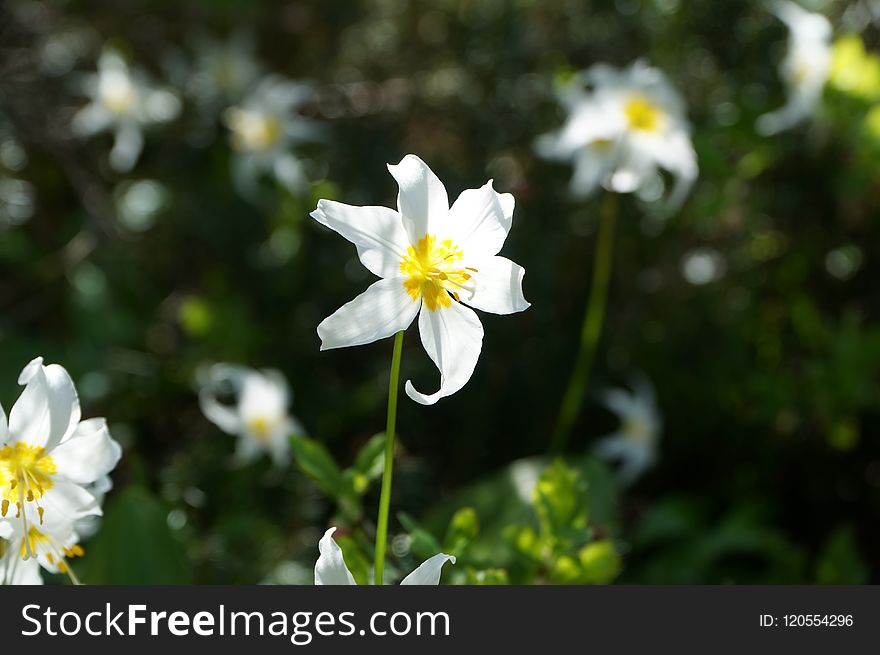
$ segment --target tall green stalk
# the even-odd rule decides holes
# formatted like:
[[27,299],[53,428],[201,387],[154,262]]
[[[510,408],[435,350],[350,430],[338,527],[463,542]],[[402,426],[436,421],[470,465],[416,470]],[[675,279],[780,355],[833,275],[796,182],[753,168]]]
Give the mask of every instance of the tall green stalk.
[[551,438],[550,449],[551,454],[561,454],[567,446],[571,431],[580,412],[593,360],[601,333],[604,317],[613,257],[614,236],[618,212],[618,199],[616,193],[607,192],[602,207],[593,270],[591,290],[581,329],[579,351],[560,408],[554,432]]
[[375,572],[374,583],[378,586],[383,585],[383,579],[393,472],[393,462],[400,366],[404,331],[400,331],[395,335],[389,384],[384,466],[381,490],[377,527],[375,551]]

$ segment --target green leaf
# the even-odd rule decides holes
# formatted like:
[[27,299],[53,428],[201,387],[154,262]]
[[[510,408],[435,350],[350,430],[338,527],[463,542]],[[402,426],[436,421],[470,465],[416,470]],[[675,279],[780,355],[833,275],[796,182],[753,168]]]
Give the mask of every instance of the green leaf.
[[398,519],[405,529],[411,540],[410,551],[417,557],[426,559],[444,551],[439,542],[432,534],[422,527],[419,524],[414,518],[401,511],[398,515]]
[[348,535],[340,535],[334,539],[342,550],[345,563],[348,567],[356,581],[360,585],[369,585],[372,581],[370,575],[372,564],[367,554],[363,552],[358,543],[355,539]]
[[191,582],[191,568],[183,545],[171,531],[167,523],[167,510],[153,494],[143,487],[133,485],[125,489],[109,503],[98,534],[87,546],[87,551],[80,577],[85,584],[128,584],[132,585],[187,584]]
[[451,519],[444,544],[444,552],[459,556],[470,543],[474,539],[479,535],[479,522],[476,511],[470,507],[466,507],[457,511]]
[[620,572],[622,567],[621,560],[611,541],[604,540],[591,543],[583,547],[578,554],[579,561],[581,568],[581,575],[580,582],[590,584],[606,584],[614,580]]
[[320,442],[304,436],[297,435],[290,438],[291,446],[297,463],[304,473],[316,482],[319,487],[337,500],[346,492],[349,485],[346,481],[341,471],[330,454]]
[[381,476],[384,470],[384,459],[385,437],[385,433],[380,433],[373,436],[360,450],[357,455],[353,466],[354,470],[369,481],[371,481]]
[[543,471],[535,487],[533,494],[533,504],[543,536],[559,536],[563,531],[577,528],[587,528],[587,486],[585,481],[576,470],[569,467],[561,460],[556,460]]

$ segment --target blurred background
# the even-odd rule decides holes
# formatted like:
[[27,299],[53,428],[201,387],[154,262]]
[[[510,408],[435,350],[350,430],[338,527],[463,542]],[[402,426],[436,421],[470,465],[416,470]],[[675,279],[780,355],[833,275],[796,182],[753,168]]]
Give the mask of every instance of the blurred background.
[[[570,166],[543,161],[533,154],[534,138],[562,124],[553,81],[601,61],[624,67],[640,57],[664,71],[686,100],[701,175],[682,210],[663,219],[659,190],[622,198],[608,313],[584,406],[566,456],[590,502],[582,517],[619,559],[593,581],[636,583],[880,583],[880,210],[880,4],[874,1],[813,3],[832,21],[835,36],[864,47],[833,71],[817,118],[772,138],[757,135],[755,119],[785,102],[785,87],[777,71],[786,49],[786,27],[760,2],[686,3],[679,0],[500,0],[144,1],[4,1],[0,12],[0,403],[12,407],[19,369],[37,354],[66,366],[76,380],[86,416],[105,416],[124,449],[99,533],[85,544],[84,582],[311,583],[319,535],[335,524],[351,569],[367,567],[379,484],[361,484],[355,508],[340,501],[301,456],[280,471],[265,457],[243,467],[231,464],[235,441],[204,418],[198,406],[198,372],[218,361],[283,371],[295,393],[291,411],[342,472],[384,426],[391,342],[320,353],[316,324],[372,282],[351,245],[307,217],[319,198],[394,207],[397,189],[384,165],[415,152],[444,180],[451,198],[494,177],[496,189],[516,195],[514,227],[502,253],[524,266],[528,312],[506,317],[481,314],[487,336],[475,375],[462,391],[427,408],[401,397],[392,516],[393,554],[405,573],[438,543],[464,536],[468,550],[453,581],[565,582],[548,566],[526,564],[511,525],[543,515],[511,487],[542,463],[574,355],[589,285],[601,195],[582,202],[569,199]],[[314,124],[316,137],[292,146],[308,182],[296,190],[263,176],[257,194],[241,194],[232,176],[235,155],[222,114],[191,80],[207,51],[243,34],[261,71],[312,84],[314,94],[298,111]],[[79,139],[70,128],[74,116],[88,101],[81,82],[107,45],[181,100],[175,119],[144,128],[144,149],[132,170],[121,173],[107,165],[112,134]],[[604,388],[625,385],[639,372],[653,382],[663,423],[656,464],[631,486],[616,483],[614,467],[589,455],[592,444],[618,426],[598,400]],[[403,377],[433,390],[438,376],[411,329],[404,342]]]

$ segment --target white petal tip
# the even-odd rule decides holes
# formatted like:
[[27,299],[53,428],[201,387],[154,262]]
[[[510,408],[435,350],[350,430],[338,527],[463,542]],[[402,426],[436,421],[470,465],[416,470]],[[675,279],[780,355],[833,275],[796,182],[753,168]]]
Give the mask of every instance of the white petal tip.
[[43,356],[39,356],[35,358],[24,367],[18,379],[18,385],[26,385],[43,364]]
[[427,396],[417,391],[411,381],[412,380],[407,380],[405,384],[405,392],[409,398],[418,403],[427,406],[434,405],[440,398],[439,392],[429,396]]

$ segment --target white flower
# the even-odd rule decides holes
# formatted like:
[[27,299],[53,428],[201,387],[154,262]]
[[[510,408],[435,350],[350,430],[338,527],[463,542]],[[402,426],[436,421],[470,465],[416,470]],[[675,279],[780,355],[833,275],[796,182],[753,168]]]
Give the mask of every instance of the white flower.
[[316,138],[320,131],[313,122],[296,113],[297,109],[313,96],[309,85],[289,81],[277,76],[267,76],[240,105],[227,109],[224,115],[224,121],[231,131],[230,141],[235,153],[233,164],[233,176],[239,191],[245,195],[254,195],[259,177],[263,173],[271,174],[278,182],[291,191],[301,191],[307,184],[301,163],[290,151],[291,146],[299,142]]
[[137,161],[143,146],[142,128],[147,125],[169,121],[176,117],[180,110],[180,100],[168,90],[154,88],[140,71],[131,69],[119,54],[111,50],[104,50],[98,62],[98,72],[85,77],[82,91],[92,100],[74,116],[72,127],[75,133],[84,137],[107,131],[113,131],[115,139],[109,162],[115,171],[124,172],[130,170]]
[[600,187],[619,193],[629,193],[637,191],[656,178],[658,168],[666,170],[676,178],[676,185],[669,198],[670,207],[676,207],[683,201],[697,176],[698,170],[683,101],[662,72],[637,61],[627,69],[619,70],[602,63],[578,74],[561,90],[560,97],[568,112],[567,120],[559,132],[540,136],[536,143],[536,150],[542,157],[573,162],[575,168],[570,191],[577,197],[587,196]]
[[[18,380],[25,388],[8,417],[0,406],[0,537],[11,538],[13,546],[22,549],[26,557],[36,556],[45,568],[53,567],[52,559],[65,554],[67,549],[76,554],[76,523],[84,518],[101,514],[100,500],[95,494],[106,488],[106,477],[119,461],[121,449],[111,437],[104,419],[81,420],[80,406],[73,383],[65,369],[57,365],[44,366],[41,358],[36,358],[25,367]],[[9,574],[13,569],[6,565],[5,571]]]
[[780,67],[780,73],[788,88],[788,100],[781,109],[758,117],[757,129],[764,134],[773,134],[792,127],[810,117],[815,111],[820,101],[830,71],[832,30],[830,22],[822,14],[808,12],[789,0],[779,0],[771,4],[772,11],[785,23],[789,30],[788,52]]
[[39,512],[31,505],[26,505],[22,511],[28,514],[27,522],[9,522],[12,531],[7,538],[6,551],[0,561],[0,584],[43,584],[40,572],[41,568],[51,573],[69,573],[69,560],[83,555],[84,551],[79,544],[80,538],[76,528],[79,522],[73,523],[61,516],[49,514],[40,522]]
[[[282,374],[274,370],[257,371],[246,367],[226,364],[217,364],[210,368],[200,394],[200,406],[205,416],[224,432],[238,436],[236,458],[243,463],[253,460],[262,452],[268,452],[277,466],[284,465],[289,459],[289,438],[295,434],[304,434],[304,429],[288,411],[291,395],[287,383]],[[233,394],[236,404],[232,406],[219,402],[217,394]]]
[[440,389],[429,396],[418,392],[408,380],[404,388],[412,400],[428,405],[461,389],[471,377],[482,347],[483,328],[476,314],[463,304],[498,315],[523,311],[531,305],[522,296],[523,268],[498,254],[511,227],[514,204],[513,195],[494,192],[491,179],[482,188],[465,190],[450,208],[445,187],[427,165],[414,155],[406,155],[399,164],[387,166],[399,185],[398,211],[383,207],[356,207],[322,199],[311,216],[355,244],[362,265],[382,279],[320,323],[317,329],[323,350],[371,343],[406,329],[417,316],[422,345],[441,373]]
[[654,463],[662,427],[662,422],[656,403],[654,389],[645,378],[638,378],[633,383],[634,393],[621,389],[611,389],[604,394],[604,404],[617,415],[621,422],[618,431],[600,440],[595,447],[596,452],[604,458],[621,461],[619,473],[622,482],[627,484],[632,482]]
[[252,38],[244,33],[237,33],[225,42],[210,38],[199,38],[195,40],[195,69],[187,82],[188,91],[203,104],[213,106],[238,102],[246,91],[258,78],[261,68],[254,55],[254,43]]
[[[357,585],[344,560],[342,551],[332,536],[337,528],[329,528],[319,543],[320,556],[315,565],[315,585]],[[455,565],[456,557],[441,553],[428,559],[403,579],[400,585],[438,585],[443,565],[449,560]]]

